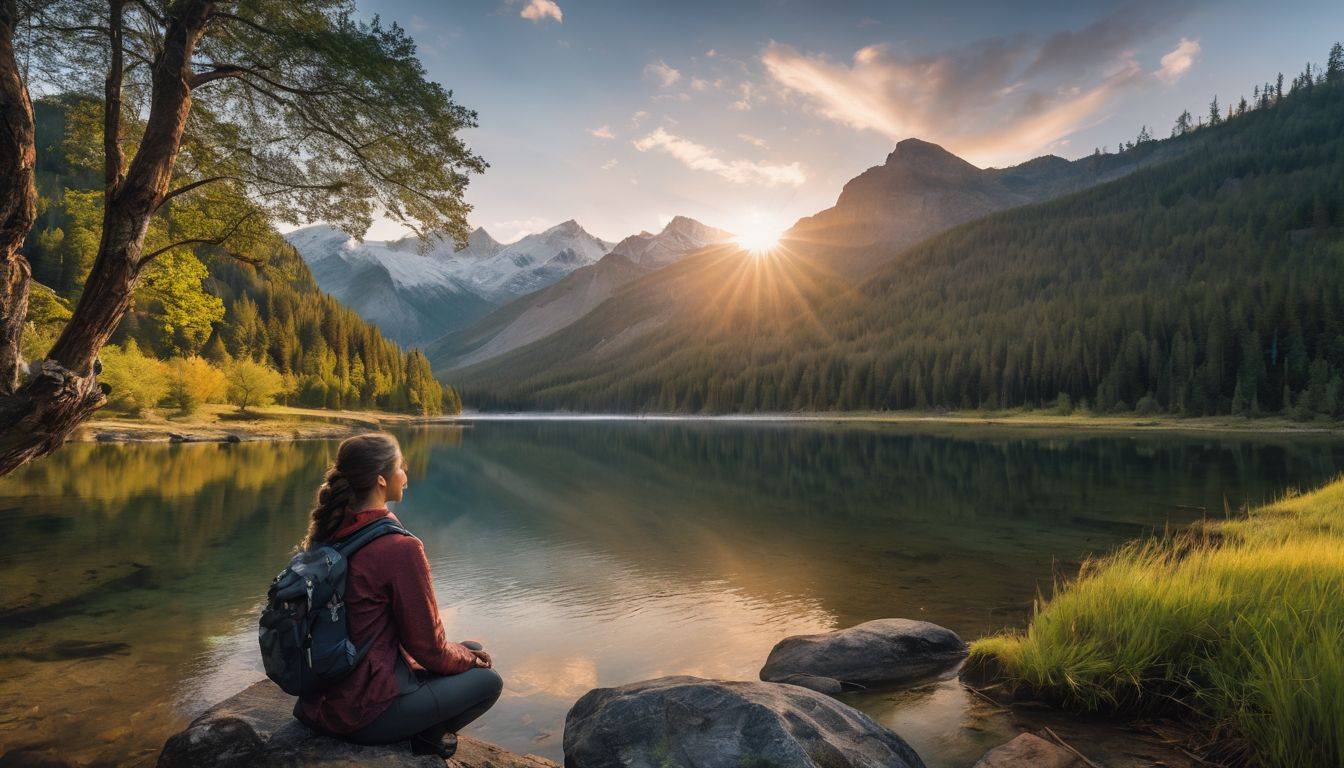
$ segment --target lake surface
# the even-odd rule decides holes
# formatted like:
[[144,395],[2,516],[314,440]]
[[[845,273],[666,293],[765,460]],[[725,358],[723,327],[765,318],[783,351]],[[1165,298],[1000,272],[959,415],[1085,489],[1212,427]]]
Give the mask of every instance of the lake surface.
[[[770,648],[782,637],[892,616],[927,619],[952,628],[968,639],[1024,623],[1033,595],[1074,572],[1082,558],[1128,539],[1324,482],[1344,468],[1344,440],[1326,437],[1067,433],[987,428],[697,421],[494,421],[399,430],[411,484],[396,512],[426,543],[449,637],[486,642],[507,684],[501,702],[470,731],[519,751],[560,758],[564,714],[575,699],[593,687],[673,674],[753,680]],[[256,616],[267,585],[301,535],[312,495],[336,442],[315,442],[166,445],[74,444],[0,482],[0,763],[18,765],[57,753],[80,765],[151,765],[163,740],[201,710],[263,676],[255,645]],[[910,692],[851,699],[907,738],[933,768],[969,766],[984,749],[1008,738],[1008,728],[951,681]]]

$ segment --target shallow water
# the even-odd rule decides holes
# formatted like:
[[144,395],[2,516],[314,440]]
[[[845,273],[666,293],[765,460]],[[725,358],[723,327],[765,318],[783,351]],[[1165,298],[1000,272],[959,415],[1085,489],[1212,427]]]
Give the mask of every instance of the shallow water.
[[[502,701],[471,731],[513,749],[560,758],[564,712],[589,688],[672,674],[752,680],[773,643],[785,635],[841,627],[883,616],[922,618],[951,627],[967,638],[1023,623],[1033,595],[1075,571],[1080,559],[1139,535],[1324,482],[1344,467],[1344,441],[1327,438],[1054,433],[993,428],[711,422],[522,422],[420,427],[398,431],[409,464],[410,489],[396,513],[426,542],[449,637],[485,641],[507,682]],[[335,442],[226,445],[72,445],[0,482],[0,702],[0,755],[7,766],[58,753],[77,764],[151,764],[164,739],[205,707],[263,676],[255,647],[255,619],[266,585],[304,529],[306,508]],[[1009,732],[954,683],[852,700],[909,739],[932,768],[966,766]]]

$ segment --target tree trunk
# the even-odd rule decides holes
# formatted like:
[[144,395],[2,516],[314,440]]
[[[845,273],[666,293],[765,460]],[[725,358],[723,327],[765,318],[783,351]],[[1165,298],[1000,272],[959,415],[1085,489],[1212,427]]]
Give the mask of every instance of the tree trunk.
[[14,53],[13,36],[18,19],[15,0],[0,0],[0,398],[11,396],[17,387],[20,365],[20,340],[27,313],[30,267],[20,249],[36,218],[36,191],[34,186],[35,138],[32,106]]
[[96,378],[95,360],[130,305],[139,272],[143,241],[150,220],[169,186],[190,108],[191,59],[214,3],[189,0],[175,4],[169,12],[163,48],[153,63],[151,104],[140,146],[123,179],[108,185],[99,250],[75,310],[36,376],[20,388],[9,402],[0,401],[0,476],[58,447],[79,423],[105,402]]

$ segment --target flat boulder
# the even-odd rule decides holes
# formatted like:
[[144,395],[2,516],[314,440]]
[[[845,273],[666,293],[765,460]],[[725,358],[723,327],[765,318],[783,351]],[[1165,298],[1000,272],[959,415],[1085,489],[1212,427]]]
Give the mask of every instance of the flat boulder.
[[825,693],[899,685],[929,678],[951,670],[967,656],[967,646],[953,631],[932,623],[905,619],[878,619],[848,628],[825,633],[787,637],[773,648],[760,672],[760,680],[798,685]]
[[666,766],[711,768],[925,768],[918,755],[902,738],[857,710],[827,696],[800,687],[758,682],[718,681],[678,675],[616,687],[594,689],[581,698],[567,714],[563,741],[566,768],[662,768]]
[[157,761],[158,768],[265,768],[284,766],[362,766],[374,768],[506,768],[558,768],[554,762],[532,755],[518,755],[491,744],[460,735],[455,757],[446,762],[435,756],[412,755],[408,742],[376,747],[360,746],[318,734],[297,721],[292,714],[295,699],[282,691],[270,681],[263,680],[213,707],[195,719],[187,728],[168,739]]
[[989,751],[976,762],[973,768],[1083,768],[1083,763],[1076,755],[1061,747],[1030,733],[1022,733],[1011,741]]

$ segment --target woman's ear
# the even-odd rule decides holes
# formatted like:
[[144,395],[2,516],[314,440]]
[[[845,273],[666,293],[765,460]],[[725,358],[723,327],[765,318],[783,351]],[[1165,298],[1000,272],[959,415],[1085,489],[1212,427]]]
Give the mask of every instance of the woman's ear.
[[381,475],[377,475],[377,482],[379,487],[386,487],[388,483],[386,479]]

